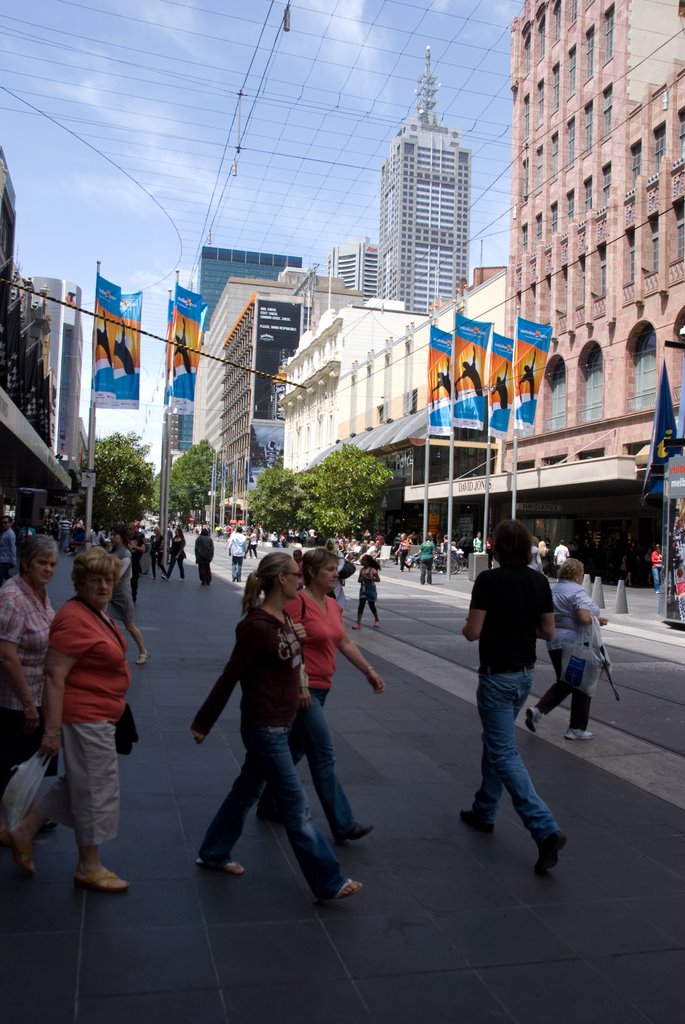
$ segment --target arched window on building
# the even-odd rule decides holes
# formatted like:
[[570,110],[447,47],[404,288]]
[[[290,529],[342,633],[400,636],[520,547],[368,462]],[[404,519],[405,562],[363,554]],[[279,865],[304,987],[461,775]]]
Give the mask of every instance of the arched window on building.
[[640,335],[636,343],[633,360],[634,380],[633,395],[629,398],[627,412],[633,412],[654,407],[656,399],[656,336],[652,326],[647,326]]
[[556,430],[565,427],[566,423],[566,368],[563,359],[559,358],[551,368],[548,376],[549,390],[549,408],[550,414],[545,421],[545,430]]
[[584,406],[581,417],[583,422],[592,422],[602,418],[603,408],[603,362],[602,353],[599,345],[595,345],[588,353],[586,362],[583,369],[584,375]]

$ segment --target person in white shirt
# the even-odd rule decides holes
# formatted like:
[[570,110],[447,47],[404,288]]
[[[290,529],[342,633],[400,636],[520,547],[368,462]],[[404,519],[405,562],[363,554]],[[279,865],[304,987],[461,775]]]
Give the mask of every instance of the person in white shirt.
[[235,582],[241,582],[242,565],[250,543],[244,534],[241,526],[237,526],[229,541],[228,548],[232,558],[232,580]]
[[554,550],[554,563],[557,571],[569,557],[569,550],[565,543],[566,542],[562,539]]

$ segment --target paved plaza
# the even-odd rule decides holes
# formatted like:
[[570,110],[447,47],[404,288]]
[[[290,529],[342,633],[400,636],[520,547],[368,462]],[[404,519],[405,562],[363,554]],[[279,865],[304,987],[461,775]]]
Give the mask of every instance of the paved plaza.
[[[550,725],[541,736],[518,730],[519,745],[537,787],[569,837],[556,870],[541,878],[532,872],[537,850],[505,796],[493,836],[474,833],[459,822],[458,809],[469,806],[479,777],[480,729],[474,705],[476,652],[472,646],[460,663],[439,667],[440,645],[457,644],[446,632],[407,644],[396,616],[430,600],[458,636],[468,601],[468,583],[438,581],[430,594],[392,568],[384,573],[379,606],[384,629],[352,634],[387,681],[387,692],[378,697],[343,658],[326,708],[337,746],[339,772],[359,820],[376,825],[368,839],[338,849],[346,872],[366,885],[361,895],[338,904],[314,905],[280,826],[251,818],[235,854],[247,869],[240,879],[201,871],[195,865],[198,843],[242,763],[237,693],[203,747],[193,744],[188,725],[229,655],[243,588],[232,583],[221,544],[213,586],[200,588],[193,560],[186,562],[186,583],[141,581],[136,615],[153,658],[133,671],[130,697],[141,737],[131,756],[121,758],[122,810],[119,838],[102,849],[104,862],[132,883],[129,893],[115,897],[73,889],[75,854],[72,833],[61,827],[36,842],[37,874],[30,881],[19,876],[8,852],[0,849],[0,985],[3,1021],[13,1024],[215,1024],[391,1022],[395,1024],[555,1023],[560,1024],[682,1024],[685,1012],[685,775],[677,752],[642,774],[649,750],[635,746],[633,782],[601,763],[602,745],[632,742],[619,728],[600,730],[592,744],[564,744]],[[628,596],[632,612],[617,625],[629,648],[643,633],[665,636],[650,591]],[[70,595],[70,558],[63,558],[50,592],[56,608]],[[685,638],[668,636],[670,664],[677,662]],[[315,796],[308,786],[314,816],[327,829]]]

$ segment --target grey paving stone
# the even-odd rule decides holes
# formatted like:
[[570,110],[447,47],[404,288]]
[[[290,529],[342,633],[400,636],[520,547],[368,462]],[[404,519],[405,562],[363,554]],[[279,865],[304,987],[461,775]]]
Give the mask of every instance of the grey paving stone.
[[71,1024],[159,1024],[174,1022],[181,1024],[226,1024],[229,1019],[224,1002],[216,989],[201,990],[196,989],[189,991],[160,992],[86,997],[79,1000],[78,1015]]
[[268,982],[255,986],[224,989],[224,997],[229,1008],[231,1024],[252,1024],[256,1021],[277,1021],[281,1024],[306,1024],[311,1021],[324,1021],[328,1024],[351,1024],[368,1018],[367,1010],[355,984],[348,980],[332,981],[322,981],[313,975],[305,983],[275,984]]
[[476,967],[513,964],[526,964],[534,965],[541,962],[578,959],[578,953],[541,920],[538,915],[526,907],[518,906],[434,914],[433,918],[440,929],[460,953],[469,966]]
[[[295,982],[306,983],[311,977],[323,982],[348,978],[347,969],[317,920],[295,920],[211,925],[207,931],[221,986],[227,988],[242,986]],[[341,907],[341,913],[352,912]]]
[[591,967],[595,970],[637,1007],[641,1015],[654,1024],[681,1024],[685,1017],[685,987],[682,980],[685,976],[685,951],[681,950],[638,953],[620,957],[613,956],[590,960]]
[[[217,983],[204,928],[198,927],[122,927],[125,911],[122,907],[122,921],[119,928],[90,931],[83,945],[80,979],[80,990],[83,996],[119,995],[138,993],[183,991],[190,989],[209,989]],[[105,896],[89,893],[94,898],[125,901],[126,896]]]
[[361,979],[357,982],[359,991],[369,1009],[371,1019],[378,1024],[416,1024],[423,1021],[432,1024],[455,1024],[460,1021],[466,1024],[511,1024],[512,1018],[498,1003],[479,978],[469,970],[446,972],[415,972],[397,976]]
[[[395,916],[367,917],[350,916],[347,920],[327,920],[324,926],[351,977],[359,978],[390,974],[397,975],[430,971],[450,971],[465,967],[463,958],[423,911],[418,906],[413,913]],[[362,900],[363,893],[355,899]]]

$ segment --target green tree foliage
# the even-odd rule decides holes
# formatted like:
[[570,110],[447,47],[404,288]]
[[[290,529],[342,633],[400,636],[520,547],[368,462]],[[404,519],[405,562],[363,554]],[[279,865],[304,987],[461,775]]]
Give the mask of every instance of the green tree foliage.
[[258,476],[255,490],[250,493],[250,513],[252,522],[259,523],[266,529],[280,532],[301,524],[300,519],[300,512],[302,504],[302,493],[298,478],[292,471],[277,466],[262,471]]
[[340,532],[358,534],[367,523],[373,522],[380,503],[385,495],[393,473],[373,456],[352,445],[344,445],[307,474],[302,482],[303,496],[301,516],[308,520],[307,525],[312,526],[322,535],[330,536]]
[[208,493],[211,487],[213,450],[208,441],[203,439],[178,458],[171,467],[169,482],[169,509],[172,516],[185,518],[200,513],[204,518],[204,510],[210,500]]
[[154,471],[152,463],[147,461],[151,446],[142,443],[142,438],[133,432],[126,434],[117,432],[102,440],[96,441],[94,463],[96,482],[93,498],[93,521],[109,528],[115,522],[127,522],[140,518],[154,503],[153,483]]

